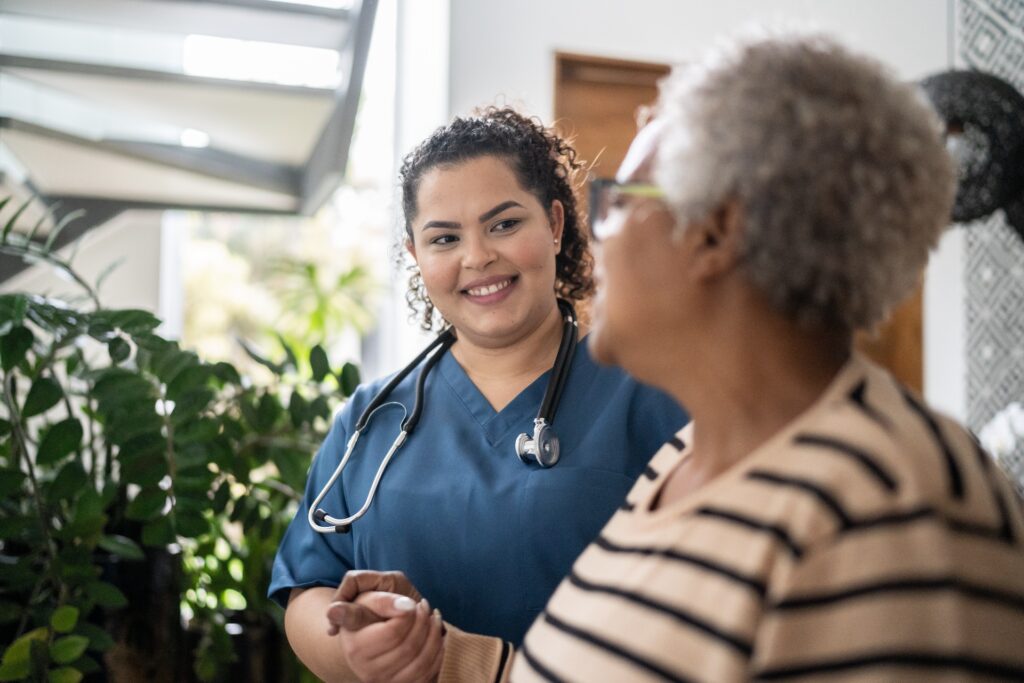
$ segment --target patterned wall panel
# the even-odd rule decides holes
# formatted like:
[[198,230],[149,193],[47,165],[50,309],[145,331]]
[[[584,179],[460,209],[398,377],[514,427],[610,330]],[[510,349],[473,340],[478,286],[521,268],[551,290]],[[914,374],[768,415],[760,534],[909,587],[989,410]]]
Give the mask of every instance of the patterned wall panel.
[[[1012,401],[1024,401],[1024,243],[1007,224],[1001,210],[991,216],[967,227],[965,265],[967,371],[967,418],[970,426],[976,431]],[[1024,92],[1024,0],[959,0],[957,16],[957,45],[961,65],[999,76]],[[1024,447],[1019,447],[1004,463],[1024,487]]]

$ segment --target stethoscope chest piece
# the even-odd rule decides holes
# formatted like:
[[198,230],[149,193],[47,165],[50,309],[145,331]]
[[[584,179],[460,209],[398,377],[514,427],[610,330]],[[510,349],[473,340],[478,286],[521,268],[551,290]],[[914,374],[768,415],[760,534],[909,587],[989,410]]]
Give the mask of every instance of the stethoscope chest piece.
[[523,433],[518,436],[515,444],[516,452],[521,461],[527,464],[536,463],[545,469],[558,463],[560,455],[559,441],[553,430],[544,420],[538,419],[535,423],[533,436]]
[[534,421],[534,427],[532,436],[526,433],[519,434],[515,442],[515,451],[520,460],[527,464],[535,463],[544,468],[549,468],[558,462],[560,455],[559,440],[551,426],[564,388],[572,362],[578,337],[578,326],[575,310],[569,302],[559,299],[558,303],[564,322],[562,337],[546,393],[539,412]]

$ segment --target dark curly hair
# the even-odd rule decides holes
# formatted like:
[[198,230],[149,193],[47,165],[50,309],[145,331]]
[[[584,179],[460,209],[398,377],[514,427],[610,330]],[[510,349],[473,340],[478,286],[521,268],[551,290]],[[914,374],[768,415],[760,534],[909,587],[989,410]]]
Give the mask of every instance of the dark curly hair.
[[[594,290],[589,242],[576,193],[582,174],[583,165],[570,143],[542,124],[539,119],[527,117],[510,108],[488,107],[469,117],[458,117],[448,125],[440,128],[404,158],[400,171],[406,238],[412,240],[411,220],[418,213],[417,196],[420,182],[427,172],[438,166],[449,166],[484,156],[493,156],[507,161],[522,187],[533,194],[545,209],[549,210],[556,199],[564,206],[564,224],[561,249],[556,258],[555,293],[562,298],[579,301],[587,298]],[[426,294],[418,268],[412,265],[406,298],[414,317],[418,317],[424,331],[434,328],[434,307]]]

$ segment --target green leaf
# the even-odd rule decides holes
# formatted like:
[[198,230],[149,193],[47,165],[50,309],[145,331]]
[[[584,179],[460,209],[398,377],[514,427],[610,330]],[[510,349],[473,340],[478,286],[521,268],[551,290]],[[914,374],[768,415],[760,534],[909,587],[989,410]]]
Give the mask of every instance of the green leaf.
[[174,435],[174,439],[177,444],[182,444],[197,443],[204,444],[213,440],[217,437],[220,427],[216,420],[207,417],[203,417],[198,419],[185,422],[178,426],[175,430]]
[[101,652],[105,651],[115,644],[111,636],[103,629],[93,624],[86,622],[80,622],[75,632],[86,637],[89,639],[89,650]]
[[234,385],[240,385],[242,382],[241,377],[235,367],[229,363],[221,361],[213,365],[214,375],[223,382]]
[[74,519],[80,521],[95,519],[101,517],[106,506],[106,503],[100,493],[91,487],[87,487],[84,491],[81,491],[76,503]]
[[140,403],[154,404],[157,398],[156,389],[147,379],[130,370],[122,368],[109,368],[100,374],[93,387],[93,394],[99,403],[100,411],[106,413],[116,413],[125,405],[136,405]]
[[165,383],[170,383],[181,373],[187,369],[194,366],[198,366],[200,362],[197,355],[190,351],[185,351],[172,347],[164,352],[163,356],[156,362],[153,369],[158,378]]
[[114,327],[108,323],[94,318],[90,323],[87,331],[88,335],[100,342],[105,343],[110,341],[116,337],[116,333]]
[[276,396],[268,391],[260,399],[257,409],[257,429],[263,432],[268,432],[272,430],[277,420],[283,412],[282,407]]
[[127,406],[109,416],[105,436],[111,443],[122,445],[128,443],[136,437],[159,431],[163,425],[163,419],[156,411],[155,403],[151,403],[147,402],[133,406]]
[[238,342],[249,357],[256,362],[270,369],[274,374],[280,376],[286,371],[284,364],[275,363],[264,357],[245,341],[241,339],[237,339]]
[[0,418],[0,437],[4,437],[8,435],[12,431],[12,426],[11,422],[5,419]]
[[174,409],[171,415],[172,422],[177,426],[196,416],[209,406],[214,397],[214,392],[210,389],[206,387],[200,387],[186,392],[176,399]]
[[339,385],[343,395],[347,397],[351,396],[355,391],[359,384],[360,380],[360,374],[358,368],[350,362],[346,362],[343,367],[338,377]]
[[113,363],[118,364],[125,360],[130,356],[131,350],[130,344],[122,337],[115,337],[109,341],[107,346],[109,355]]
[[122,463],[129,462],[153,454],[163,454],[167,447],[167,441],[159,430],[153,430],[136,436],[122,443],[119,452],[118,456]]
[[86,637],[75,635],[70,635],[56,639],[50,647],[50,655],[54,662],[61,664],[67,664],[79,658],[85,651],[89,641]]
[[25,211],[32,201],[33,197],[30,197],[24,201],[17,210],[8,220],[0,231],[0,243],[6,243],[10,233],[15,226],[22,213]]
[[79,448],[84,434],[83,428],[80,421],[76,418],[69,418],[55,424],[47,430],[40,443],[37,456],[37,462],[41,465],[52,465]]
[[104,309],[93,313],[93,320],[100,320],[130,335],[136,335],[150,332],[161,324],[160,319],[148,311],[137,309]]
[[51,377],[40,376],[33,382],[22,409],[22,417],[26,419],[47,411],[59,402],[63,396],[63,391],[59,383]]
[[306,477],[310,462],[310,456],[304,452],[280,449],[271,449],[272,459],[280,472],[281,480],[293,488],[302,487]]
[[309,358],[314,380],[320,383],[330,372],[330,367],[327,355],[323,348],[318,344],[311,349]]
[[[76,625],[79,615],[79,609],[70,605],[63,605],[53,612],[50,619],[50,624],[54,631],[61,633],[68,633],[72,631]],[[89,639],[82,639],[87,642]]]
[[16,469],[4,469],[0,471],[0,498],[5,498],[20,490],[27,477],[26,474]]
[[98,543],[99,547],[115,555],[128,560],[143,560],[145,556],[141,548],[133,541],[125,536],[115,535],[108,535],[102,537]]
[[103,607],[113,609],[121,608],[127,605],[128,601],[125,595],[115,585],[100,581],[89,583],[85,588],[86,595],[97,604]]
[[319,396],[310,403],[310,411],[313,416],[321,417],[326,420],[330,418],[330,409],[328,401],[325,396]]
[[142,489],[128,505],[125,511],[125,515],[130,519],[143,520],[149,520],[159,515],[165,506],[167,496],[165,491],[158,488],[150,488],[148,489]]
[[47,673],[48,679],[50,683],[80,683],[83,677],[83,673],[74,668],[66,666],[56,669],[49,670]]
[[[58,237],[65,227],[75,220],[85,215],[85,209],[78,209],[65,214],[49,232],[43,249],[48,252],[51,251]],[[51,210],[55,209],[55,206],[50,206]]]
[[123,465],[122,476],[126,482],[135,484],[145,488],[155,487],[162,479],[170,473],[167,460],[163,454],[156,453],[133,459]]
[[13,642],[6,650],[1,661],[5,665],[10,665],[29,662],[30,654],[30,649],[32,641],[37,641],[44,642],[48,636],[46,627],[39,627],[25,634]]
[[212,486],[213,480],[215,475],[207,469],[202,471],[192,470],[193,474],[186,476],[180,474],[175,479],[174,484],[175,492],[181,494],[195,496],[206,496]]
[[22,661],[12,664],[0,664],[0,682],[16,681],[20,681],[29,677],[30,673],[30,663],[28,659]]
[[296,428],[300,428],[302,424],[309,420],[309,404],[298,391],[293,391],[289,400],[288,409],[292,424]]
[[0,296],[0,334],[5,334],[16,326],[21,325],[27,312],[29,300],[27,296],[23,294],[6,294]]
[[7,332],[0,340],[0,357],[2,368],[5,372],[21,363],[34,341],[34,335],[28,328],[19,325]]
[[278,340],[286,355],[286,360],[283,365],[297,371],[298,363],[295,353],[291,347],[280,333],[275,333]]
[[205,365],[195,364],[186,367],[176,374],[172,380],[168,383],[166,393],[167,398],[177,402],[182,395],[197,389],[205,388],[213,373],[213,368]]
[[72,664],[73,667],[85,675],[102,672],[102,670],[99,664],[92,658],[87,655],[84,655]]
[[81,464],[74,459],[61,468],[50,487],[50,496],[56,500],[68,499],[78,494],[87,481],[87,476],[85,471]]
[[145,545],[152,546],[164,546],[175,541],[176,537],[173,522],[169,516],[159,518],[146,524],[143,528],[142,533],[142,540]]
[[205,534],[210,531],[210,524],[201,513],[194,511],[181,511],[176,516],[177,533],[185,537],[194,538]]

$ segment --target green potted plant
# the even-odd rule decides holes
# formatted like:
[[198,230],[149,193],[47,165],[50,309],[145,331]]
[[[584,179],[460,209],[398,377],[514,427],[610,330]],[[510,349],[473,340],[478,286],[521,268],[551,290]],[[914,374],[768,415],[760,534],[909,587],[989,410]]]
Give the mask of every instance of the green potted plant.
[[0,680],[77,681],[96,671],[113,680],[179,680],[194,675],[204,681],[226,677],[242,637],[271,633],[282,648],[280,615],[263,596],[276,543],[293,513],[312,454],[324,436],[333,410],[358,384],[358,371],[349,363],[334,372],[319,345],[309,352],[309,371],[301,375],[295,354],[284,344],[282,361],[273,363],[250,348],[251,355],[273,370],[274,381],[257,386],[228,363],[209,363],[155,332],[161,321],[146,311],[104,309],[95,292],[51,246],[60,226],[43,243],[11,230],[17,215],[0,230],[0,252],[47,263],[68,275],[82,290],[81,302],[59,301],[28,293],[0,295],[0,648]]

